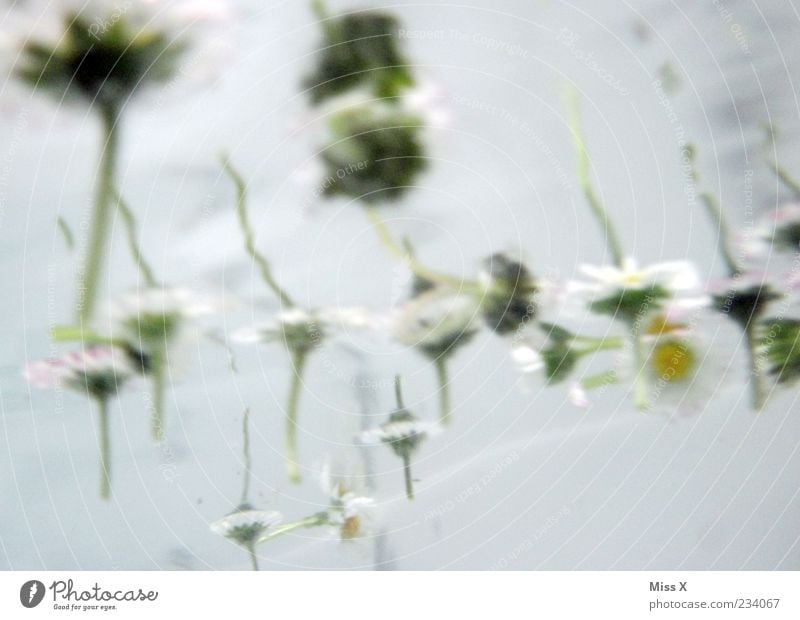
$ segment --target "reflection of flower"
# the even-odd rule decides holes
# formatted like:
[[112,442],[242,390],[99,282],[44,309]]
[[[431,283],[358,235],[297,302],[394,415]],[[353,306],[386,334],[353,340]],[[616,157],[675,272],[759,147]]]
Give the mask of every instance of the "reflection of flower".
[[106,399],[115,395],[126,381],[135,373],[126,353],[113,347],[96,346],[79,351],[66,354],[59,358],[43,360],[28,364],[24,371],[25,377],[31,384],[41,388],[55,388],[60,386],[85,393],[93,398]]

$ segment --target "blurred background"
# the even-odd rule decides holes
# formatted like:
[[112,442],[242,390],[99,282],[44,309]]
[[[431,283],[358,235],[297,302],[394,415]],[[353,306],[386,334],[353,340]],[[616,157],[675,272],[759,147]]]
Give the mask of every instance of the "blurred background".
[[[422,417],[436,418],[437,396],[433,367],[424,357],[348,332],[311,358],[302,396],[299,442],[305,483],[290,485],[282,466],[283,409],[291,371],[286,353],[279,345],[232,346],[236,371],[225,346],[198,335],[186,341],[172,374],[166,440],[155,446],[148,436],[142,395],[134,389],[113,405],[114,495],[109,503],[96,498],[95,416],[87,400],[70,393],[35,391],[20,377],[24,362],[56,354],[47,329],[70,319],[77,252],[70,252],[56,222],[60,216],[81,235],[94,173],[100,129],[83,107],[53,104],[7,79],[0,89],[0,276],[5,292],[0,311],[0,564],[3,569],[245,569],[248,559],[234,544],[209,532],[209,524],[235,507],[243,472],[241,425],[244,408],[252,410],[253,503],[296,519],[320,509],[327,499],[315,480],[327,459],[360,459],[377,502],[368,538],[348,543],[319,530],[300,531],[259,548],[262,569],[799,569],[800,418],[794,389],[776,394],[760,415],[750,411],[745,354],[736,325],[717,320],[709,337],[729,345],[727,378],[703,412],[678,418],[636,412],[622,387],[605,390],[586,410],[573,407],[563,389],[520,378],[503,340],[484,332],[452,359],[453,425],[423,445],[414,463],[418,498],[409,503],[402,494],[400,463],[388,450],[353,447],[354,432],[381,422],[394,404],[391,381],[396,372],[404,376],[407,405]],[[799,17],[795,3],[760,0],[639,0],[617,3],[512,0],[445,2],[330,2],[332,14],[365,6],[390,10],[404,23],[399,37],[420,76],[434,87],[447,122],[427,134],[431,166],[402,203],[381,209],[394,235],[410,237],[422,262],[456,274],[473,275],[484,257],[499,251],[522,257],[537,275],[562,280],[577,277],[579,265],[608,260],[578,184],[562,92],[570,82],[579,90],[595,186],[619,228],[625,248],[643,263],[688,258],[710,281],[725,274],[716,251],[716,233],[700,207],[681,155],[686,143],[696,144],[703,187],[716,193],[733,225],[741,227],[787,199],[762,158],[766,124],[779,128],[777,148],[784,167],[798,172]],[[219,154],[227,152],[250,183],[250,208],[258,246],[271,260],[278,278],[299,302],[308,306],[363,305],[380,311],[400,304],[410,276],[379,244],[362,211],[344,200],[318,200],[313,165],[323,127],[300,90],[321,40],[320,27],[306,2],[238,0],[216,35],[214,54],[191,53],[187,61],[196,76],[166,91],[154,89],[131,106],[124,129],[119,184],[138,217],[143,249],[163,281],[237,299],[237,306],[209,323],[221,338],[278,310],[245,253],[236,221],[234,189],[220,169]],[[113,250],[102,284],[102,298],[125,292],[137,279],[116,220]]]

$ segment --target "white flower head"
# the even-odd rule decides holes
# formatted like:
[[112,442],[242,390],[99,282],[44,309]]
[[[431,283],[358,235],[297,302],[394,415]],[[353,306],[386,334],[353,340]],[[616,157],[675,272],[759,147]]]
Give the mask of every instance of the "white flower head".
[[186,320],[200,317],[218,312],[224,307],[223,300],[203,296],[184,288],[155,287],[141,289],[119,296],[108,303],[108,315],[114,325],[119,326],[128,336],[141,344],[146,349],[164,347],[177,335]]
[[480,302],[475,296],[463,293],[453,293],[435,288],[425,292],[405,303],[395,318],[392,331],[396,340],[403,345],[418,348],[430,357],[435,359],[454,351],[456,347],[467,343],[475,333],[474,320],[479,316]]
[[755,226],[750,230],[742,231],[739,235],[739,245],[749,258],[760,259],[769,257],[773,252],[780,251],[796,254],[800,249],[800,203],[791,203],[778,208],[760,218]]
[[583,265],[580,270],[591,279],[582,286],[600,297],[618,292],[625,289],[636,290],[646,290],[654,286],[659,286],[673,293],[682,293],[688,291],[697,290],[700,286],[700,279],[694,265],[686,261],[673,261],[657,263],[641,268],[633,257],[626,257],[621,267],[609,265],[599,266]]
[[134,375],[135,371],[126,353],[116,348],[107,346],[96,346],[66,354],[59,358],[42,360],[30,363],[24,369],[24,376],[35,387],[50,389],[61,387],[84,392],[93,397],[106,398],[115,394],[129,378]]
[[408,441],[418,442],[426,438],[432,437],[442,432],[441,424],[415,419],[392,420],[376,428],[364,431],[358,435],[361,442],[368,445],[385,444],[396,444]]
[[234,511],[222,518],[210,524],[210,528],[213,533],[226,537],[245,547],[251,547],[274,526],[281,522],[283,518],[280,512],[272,511],[257,510],[248,504],[243,504]]
[[511,355],[512,360],[516,368],[523,374],[537,374],[545,369],[545,362],[543,357],[539,351],[529,344],[520,344],[511,349]]
[[572,382],[568,391],[568,398],[573,405],[578,408],[585,409],[589,407],[590,402],[586,391],[580,382]]
[[360,478],[352,476],[340,475],[336,476],[332,475],[330,465],[326,464],[323,468],[320,479],[323,490],[329,498],[328,521],[337,528],[338,534],[342,540],[352,540],[363,535],[366,523],[370,518],[375,502],[361,490]]

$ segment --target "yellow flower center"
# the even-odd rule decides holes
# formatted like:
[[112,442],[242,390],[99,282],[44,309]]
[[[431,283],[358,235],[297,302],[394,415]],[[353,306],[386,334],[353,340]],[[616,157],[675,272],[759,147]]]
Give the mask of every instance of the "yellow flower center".
[[683,381],[691,377],[696,365],[696,356],[694,352],[685,342],[677,340],[669,340],[655,345],[650,360],[651,368],[656,377],[670,383]]
[[342,525],[340,534],[342,540],[350,540],[356,538],[360,535],[361,526],[359,516],[351,516],[346,519]]

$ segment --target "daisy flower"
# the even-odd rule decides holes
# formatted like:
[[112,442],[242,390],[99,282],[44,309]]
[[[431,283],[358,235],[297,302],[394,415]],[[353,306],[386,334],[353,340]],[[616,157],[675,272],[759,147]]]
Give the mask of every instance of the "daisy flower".
[[120,296],[109,302],[107,311],[108,317],[134,349],[141,352],[142,359],[141,368],[151,376],[153,385],[153,399],[151,415],[151,432],[154,439],[162,440],[164,431],[164,399],[167,364],[169,347],[177,338],[189,320],[217,312],[223,307],[222,301],[203,296],[184,288],[153,287],[140,289]]
[[255,548],[262,538],[275,528],[283,519],[281,513],[274,511],[266,511],[253,508],[250,504],[245,503],[236,508],[233,512],[210,524],[210,528],[213,533],[223,536],[233,541],[248,551],[253,569],[258,571],[258,566]]
[[[129,101],[149,85],[169,81],[182,72],[179,61],[188,44],[186,33],[190,25],[208,18],[208,12],[185,13],[178,18],[172,8],[188,5],[188,2],[175,2],[165,8],[165,3],[137,0],[120,3],[107,0],[66,0],[55,10],[52,2],[34,1],[23,3],[24,9],[12,9],[8,22],[15,31],[0,38],[18,38],[19,60],[12,69],[16,77],[31,88],[49,94],[57,102],[73,100],[84,104],[96,112],[102,125],[101,151],[96,173],[95,193],[86,253],[81,263],[77,287],[76,313],[80,323],[88,323],[93,316],[97,293],[97,286],[106,257],[110,214],[115,201],[115,180],[123,115]],[[56,26],[50,24],[50,16],[56,16],[61,22]],[[206,0],[192,6],[209,5]],[[24,27],[29,22],[34,30]]]
[[368,518],[374,505],[374,499],[361,493],[354,481],[355,477],[347,476],[332,476],[330,465],[326,465],[322,470],[320,479],[323,490],[329,497],[330,505],[328,509],[329,523],[337,528],[341,540],[351,540],[363,536],[364,523]]
[[800,203],[792,203],[778,208],[759,219],[755,227],[741,236],[740,244],[745,253],[752,258],[762,258],[767,257],[774,251],[796,254],[800,248]]
[[580,270],[590,279],[585,282],[573,282],[570,287],[573,293],[590,296],[590,308],[596,313],[614,316],[629,322],[634,320],[651,308],[658,307],[671,298],[698,296],[701,284],[699,276],[694,266],[688,261],[675,261],[659,263],[640,268],[634,258],[625,258],[621,267],[609,265],[599,266],[583,265]]
[[355,88],[368,88],[375,97],[395,97],[414,83],[409,63],[399,48],[397,35],[399,28],[398,20],[389,13],[375,10],[355,12],[333,18],[326,14],[321,2],[316,0],[315,9],[325,37],[320,45],[315,67],[304,83],[313,103],[317,104]]
[[61,387],[84,393],[93,398],[103,400],[114,396],[135,372],[126,353],[116,348],[105,346],[93,346],[80,351],[68,353],[59,358],[42,360],[30,363],[24,368],[24,376],[35,387],[49,389]]
[[237,330],[232,337],[234,341],[248,344],[278,342],[283,343],[290,354],[292,363],[292,375],[286,411],[285,465],[291,482],[299,483],[301,479],[297,461],[297,424],[299,400],[308,355],[312,350],[321,345],[335,327],[340,329],[347,327],[362,329],[375,327],[378,320],[363,308],[336,308],[316,310],[308,310],[293,306],[280,312],[270,321]]
[[522,263],[511,259],[506,255],[498,253],[487,258],[479,275],[479,281],[483,287],[484,293],[481,302],[483,317],[489,328],[501,335],[508,334],[523,328],[536,317],[537,305],[534,299],[538,289],[532,274]]
[[84,393],[96,401],[99,413],[98,420],[98,429],[100,460],[100,498],[107,499],[110,495],[111,469],[110,464],[109,401],[136,372],[131,365],[127,353],[116,348],[105,346],[95,346],[76,352],[69,353],[59,358],[39,361],[28,364],[24,371],[25,378],[36,387],[52,389],[61,387]]
[[388,445],[397,456],[403,460],[406,495],[409,500],[414,499],[413,482],[411,471],[411,458],[425,439],[439,432],[441,426],[420,420],[404,407],[400,379],[398,375],[395,380],[396,409],[391,413],[388,420],[378,428],[368,430],[359,434],[360,441],[365,444],[381,444]]
[[695,314],[689,322],[678,322],[667,313],[656,313],[647,319],[642,337],[645,350],[645,361],[642,367],[634,367],[633,372],[645,375],[648,387],[647,408],[661,407],[676,408],[683,413],[694,413],[702,411],[715,394],[721,384],[725,369],[725,364],[711,344],[702,334],[711,330],[700,330],[705,314]]

